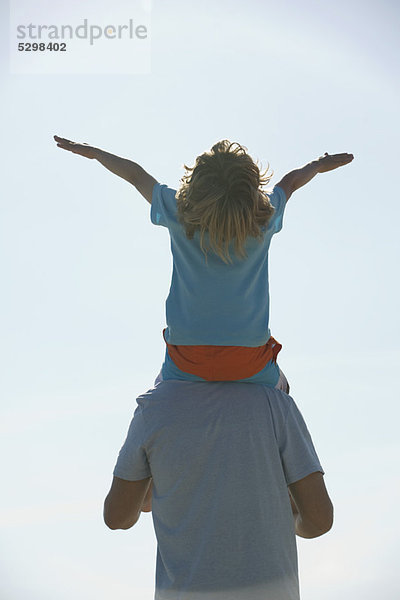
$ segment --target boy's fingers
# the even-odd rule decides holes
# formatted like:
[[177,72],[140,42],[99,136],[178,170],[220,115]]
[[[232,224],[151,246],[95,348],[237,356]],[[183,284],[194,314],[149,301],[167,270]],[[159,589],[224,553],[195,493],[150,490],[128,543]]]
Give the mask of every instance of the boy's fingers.
[[70,151],[77,153],[82,153],[85,148],[90,148],[90,144],[86,143],[77,143],[67,139],[54,135],[53,138],[57,143],[57,147]]
[[353,155],[349,153],[343,153],[335,154],[331,155],[325,152],[324,155],[320,157],[321,165],[320,172],[327,172],[348,164],[354,159]]
[[336,159],[338,163],[346,164],[352,161],[354,157],[352,156],[354,155],[345,154],[343,155],[339,155],[337,159]]
[[72,141],[65,138],[57,137],[59,136],[54,136],[55,141],[56,141],[64,146],[71,146],[78,145],[74,142],[72,142]]
[[333,158],[342,157],[353,157],[353,154],[349,153],[344,153],[330,154],[327,152],[325,152],[324,155],[325,156]]
[[54,136],[54,139],[59,142],[70,142],[70,140],[65,139],[67,138],[62,138],[58,136]]
[[61,138],[57,136],[54,136],[54,138],[57,143],[57,147],[59,147],[63,149],[77,153],[79,153],[79,150],[82,146],[82,144],[78,144],[69,140],[65,138]]
[[351,162],[354,158],[355,157],[351,154],[347,153],[343,153],[331,155],[325,153],[323,157],[321,157],[327,161],[331,161],[337,163],[346,163]]
[[79,151],[80,145],[76,144],[72,142],[67,142],[69,143],[63,142],[58,142],[57,145],[57,147],[59,147],[68,151],[70,151],[74,153],[79,153]]
[[353,157],[353,155],[348,153],[340,153],[342,154],[332,155],[336,158],[340,160],[345,159],[352,159]]
[[353,155],[347,153],[344,153],[340,154],[334,155],[335,158],[339,160],[351,160],[353,157]]

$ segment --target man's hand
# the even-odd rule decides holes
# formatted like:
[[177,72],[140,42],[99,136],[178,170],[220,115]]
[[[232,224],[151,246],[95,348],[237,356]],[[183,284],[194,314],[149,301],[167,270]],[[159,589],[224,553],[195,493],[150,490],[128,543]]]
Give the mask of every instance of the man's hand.
[[304,478],[289,485],[290,500],[295,524],[295,530],[297,535],[304,538],[312,538],[320,536],[329,531],[333,523],[333,507],[324,483],[323,474],[320,472],[314,472]]
[[57,143],[57,147],[64,149],[87,158],[92,159],[96,158],[96,152],[98,149],[85,143],[82,144],[76,143],[67,139],[59,137],[54,134],[54,139]]
[[141,510],[141,512],[151,512],[152,510],[152,497],[153,481],[151,480],[150,484],[146,493]]
[[329,171],[345,165],[351,162],[355,157],[351,154],[345,153],[330,155],[326,152],[324,155],[318,158],[318,169],[319,173],[321,173]]
[[107,526],[111,529],[128,529],[135,525],[140,516],[144,502],[147,496],[148,489],[151,483],[150,477],[143,480],[131,481],[124,480],[114,476],[111,488],[104,502],[104,520]]

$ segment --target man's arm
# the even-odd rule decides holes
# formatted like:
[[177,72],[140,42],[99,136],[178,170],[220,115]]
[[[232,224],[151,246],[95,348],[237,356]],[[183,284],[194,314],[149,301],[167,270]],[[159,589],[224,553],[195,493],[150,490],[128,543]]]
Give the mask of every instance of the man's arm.
[[117,156],[87,144],[79,144],[58,136],[54,136],[57,146],[90,159],[95,159],[111,172],[124,179],[136,187],[143,197],[151,204],[153,187],[158,182],[138,164],[132,161]]
[[289,486],[290,496],[295,524],[295,530],[297,535],[304,538],[314,538],[322,535],[331,529],[333,522],[333,507],[324,483],[323,474],[319,472],[314,472],[306,477],[290,485]]
[[323,173],[345,165],[351,162],[355,156],[351,154],[346,153],[331,155],[326,152],[323,156],[309,163],[301,168],[292,171],[283,177],[280,182],[275,184],[283,189],[288,200],[292,193],[309,182],[312,179],[319,173]]
[[142,508],[148,508],[149,496],[152,493],[149,490],[151,483],[151,477],[142,480],[134,481],[127,481],[114,476],[111,488],[104,502],[104,520],[106,525],[111,529],[128,529],[135,525],[139,518]]

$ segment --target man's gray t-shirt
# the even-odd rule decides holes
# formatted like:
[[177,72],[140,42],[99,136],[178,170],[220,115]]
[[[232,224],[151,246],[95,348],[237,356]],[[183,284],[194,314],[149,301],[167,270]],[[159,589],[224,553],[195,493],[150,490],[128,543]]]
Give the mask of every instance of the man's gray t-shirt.
[[323,472],[304,421],[292,398],[278,390],[251,383],[169,381],[162,382],[141,396],[114,471],[114,476],[131,481],[153,477],[153,520],[158,544],[155,599],[160,600],[299,600],[296,545],[293,520],[287,486],[317,470]]

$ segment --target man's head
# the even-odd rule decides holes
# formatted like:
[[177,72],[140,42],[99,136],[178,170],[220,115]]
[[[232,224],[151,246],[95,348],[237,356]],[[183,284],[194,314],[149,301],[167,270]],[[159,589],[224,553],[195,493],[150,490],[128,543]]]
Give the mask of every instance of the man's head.
[[[185,166],[186,172],[182,179],[182,184],[177,193],[177,201],[178,217],[184,228],[189,239],[193,238],[195,232],[199,231],[201,248],[205,253],[210,249],[220,256],[225,263],[231,262],[228,245],[233,241],[236,254],[240,257],[246,257],[244,246],[246,238],[250,236],[257,238],[262,236],[262,227],[266,226],[274,211],[266,194],[262,191],[262,187],[268,183],[271,177],[266,171],[261,173],[259,168],[247,152],[246,148],[235,142],[223,140],[214,145],[209,152],[204,153],[197,157],[194,167]],[[206,246],[204,236],[208,233],[208,243]]]

